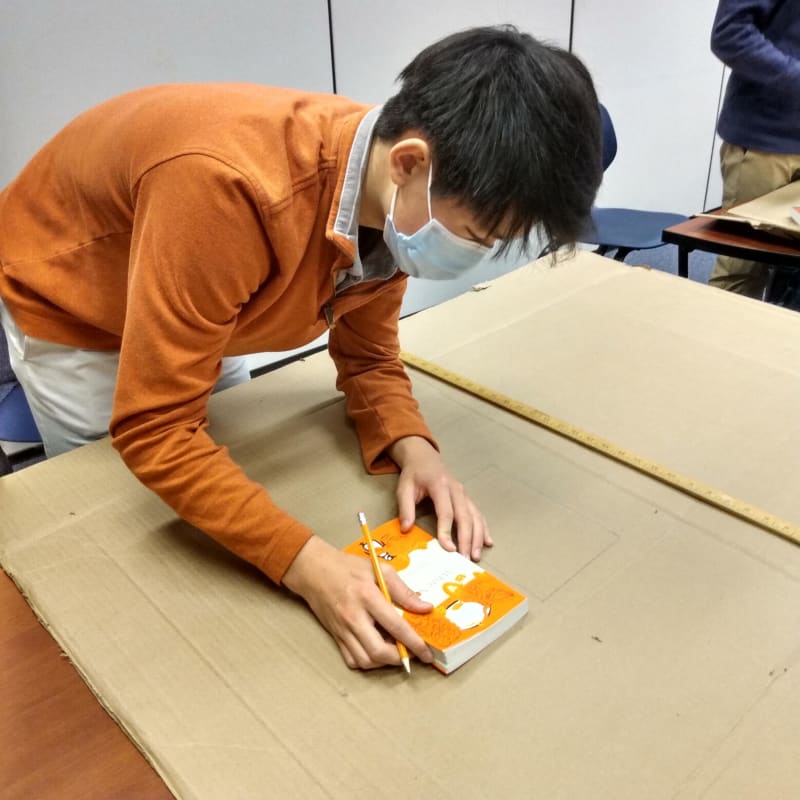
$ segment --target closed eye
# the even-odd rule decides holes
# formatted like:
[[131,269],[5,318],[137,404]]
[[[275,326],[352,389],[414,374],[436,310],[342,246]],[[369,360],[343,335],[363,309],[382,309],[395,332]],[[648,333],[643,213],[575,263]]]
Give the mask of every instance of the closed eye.
[[494,242],[486,238],[482,237],[478,235],[467,226],[465,229],[468,235],[469,239],[475,243],[480,245],[488,249],[493,248]]

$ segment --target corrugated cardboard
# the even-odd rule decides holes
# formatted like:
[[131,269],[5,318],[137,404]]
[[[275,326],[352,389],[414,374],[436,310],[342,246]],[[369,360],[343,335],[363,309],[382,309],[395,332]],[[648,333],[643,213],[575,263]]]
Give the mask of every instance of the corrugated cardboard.
[[[725,798],[792,798],[800,796],[800,676],[800,549],[423,375],[413,374],[416,393],[451,465],[490,519],[497,546],[485,556],[488,567],[530,596],[530,614],[510,633],[448,678],[416,663],[409,679],[398,669],[352,673],[306,608],[183,523],[130,477],[105,441],[0,480],[0,559],[94,690],[181,798]],[[403,323],[403,347],[798,523],[800,320],[795,314],[667,276],[584,254],[556,267],[538,263]],[[212,406],[213,433],[276,499],[340,548],[358,535],[355,512],[363,509],[374,525],[395,515],[394,478],[366,476],[324,353],[217,396]]]
[[800,205],[800,180],[796,180],[755,199],[732,207],[721,213],[713,214],[699,214],[697,215],[747,224],[752,227],[776,234],[793,238],[800,238],[800,225],[792,214]]

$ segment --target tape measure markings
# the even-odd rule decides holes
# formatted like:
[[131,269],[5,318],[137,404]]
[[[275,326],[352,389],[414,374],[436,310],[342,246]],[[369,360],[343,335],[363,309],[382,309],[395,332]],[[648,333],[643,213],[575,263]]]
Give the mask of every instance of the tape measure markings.
[[461,375],[409,352],[401,351],[400,358],[404,363],[413,368],[560,435],[585,447],[636,470],[699,500],[788,540],[795,544],[800,544],[800,527],[771,513],[625,449],[607,440]]

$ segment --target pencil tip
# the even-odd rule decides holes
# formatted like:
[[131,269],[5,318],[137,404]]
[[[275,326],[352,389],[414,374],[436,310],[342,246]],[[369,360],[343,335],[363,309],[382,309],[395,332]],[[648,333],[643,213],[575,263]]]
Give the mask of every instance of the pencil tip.
[[409,656],[402,659],[403,668],[407,674],[411,674],[410,660]]

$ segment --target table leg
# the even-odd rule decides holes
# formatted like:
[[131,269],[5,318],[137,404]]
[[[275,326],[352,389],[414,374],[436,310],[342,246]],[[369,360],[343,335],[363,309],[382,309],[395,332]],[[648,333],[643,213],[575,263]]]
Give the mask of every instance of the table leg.
[[688,278],[688,264],[689,248],[678,244],[678,273],[679,277]]

